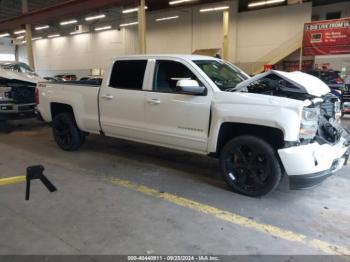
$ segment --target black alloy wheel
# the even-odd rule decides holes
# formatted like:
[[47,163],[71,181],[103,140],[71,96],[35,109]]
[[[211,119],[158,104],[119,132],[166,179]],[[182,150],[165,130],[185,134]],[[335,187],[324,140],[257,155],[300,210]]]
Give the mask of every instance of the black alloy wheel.
[[54,117],[53,126],[53,135],[56,142],[58,146],[62,149],[66,151],[74,151],[78,150],[85,140],[85,135],[78,127],[73,116],[68,113],[61,113]]
[[276,189],[280,182],[282,173],[279,161],[275,150],[266,142],[262,139],[254,136],[241,136],[233,139],[226,144],[221,154],[221,167],[225,180],[234,191],[244,195],[256,197],[262,196]]

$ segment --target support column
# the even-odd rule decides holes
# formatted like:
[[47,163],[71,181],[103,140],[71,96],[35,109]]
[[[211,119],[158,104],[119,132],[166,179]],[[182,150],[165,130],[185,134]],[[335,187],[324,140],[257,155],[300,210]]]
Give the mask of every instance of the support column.
[[301,44],[300,52],[299,63],[299,71],[302,71],[303,57],[303,47],[304,43],[302,39]]
[[[27,53],[28,63],[30,67],[34,70],[35,70],[34,57],[33,53],[32,38],[32,29],[30,24],[26,24],[25,26],[26,32],[26,36],[25,38],[27,46]],[[28,1],[26,0],[22,0],[22,13],[27,13],[28,11]]]
[[145,4],[145,0],[140,0],[140,3],[138,13],[138,30],[139,48],[139,53],[142,54],[146,54],[146,15]]
[[229,21],[230,23],[229,15],[229,10],[227,10],[223,12],[223,42],[222,57],[223,59],[228,60],[229,58]]
[[17,44],[15,46],[15,61],[18,62],[19,62],[19,48]]

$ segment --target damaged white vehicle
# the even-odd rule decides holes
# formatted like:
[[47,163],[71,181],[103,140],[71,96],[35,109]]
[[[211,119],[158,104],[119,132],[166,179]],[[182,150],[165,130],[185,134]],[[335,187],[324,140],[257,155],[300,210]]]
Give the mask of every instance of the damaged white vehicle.
[[42,80],[29,66],[24,63],[10,62],[0,62],[0,121],[4,121],[8,120],[17,119],[30,118],[35,117],[35,110],[36,106],[35,101],[35,87],[37,83]]
[[81,84],[38,83],[39,96],[38,107],[45,121],[52,122],[55,141],[64,150],[70,151],[79,149],[88,133],[93,133],[156,145],[220,158],[220,162],[222,173],[229,186],[236,192],[250,196],[261,196],[275,190],[284,175],[289,181],[291,188],[306,188],[316,185],[337,171],[347,162],[349,145],[346,137],[347,133],[339,126],[340,102],[330,92],[329,88],[320,80],[312,76],[298,72],[290,73],[271,71],[251,78],[232,64],[219,59],[202,56],[169,55],[118,57],[107,71],[101,86]]

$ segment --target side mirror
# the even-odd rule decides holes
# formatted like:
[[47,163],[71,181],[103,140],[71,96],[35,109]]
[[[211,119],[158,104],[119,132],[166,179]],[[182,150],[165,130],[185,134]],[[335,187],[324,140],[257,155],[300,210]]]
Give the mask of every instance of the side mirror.
[[183,80],[179,80],[176,85],[177,87],[182,93],[192,95],[204,95],[206,90],[205,87],[203,87],[199,86],[199,84],[196,80],[192,80],[184,79]]

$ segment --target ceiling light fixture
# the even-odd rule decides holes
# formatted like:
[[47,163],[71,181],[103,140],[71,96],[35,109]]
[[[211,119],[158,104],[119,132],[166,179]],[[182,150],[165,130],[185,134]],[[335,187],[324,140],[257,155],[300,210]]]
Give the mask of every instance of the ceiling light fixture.
[[24,35],[20,36],[19,36],[15,39],[21,40],[19,39],[24,39]]
[[173,16],[169,17],[165,17],[156,19],[157,22],[169,20],[177,19],[180,17],[178,16]]
[[99,15],[87,17],[86,16],[85,21],[89,21],[93,20],[102,19],[106,17],[106,15],[105,14],[101,14]]
[[200,12],[205,12],[220,11],[229,9],[229,6],[219,6],[221,7],[216,7],[210,8],[200,9]]
[[248,4],[248,6],[249,8],[262,6],[274,4],[278,3],[282,3],[286,1],[284,0],[265,0],[267,1],[262,1]]
[[[122,11],[123,14],[132,13],[133,12],[137,12],[138,10],[138,8],[132,8],[130,9],[126,9]],[[149,7],[145,6],[145,10],[149,9],[147,8]]]
[[194,1],[195,0],[176,0],[174,1],[169,1],[169,5],[172,5],[181,4]]
[[106,26],[102,27],[98,27],[93,30],[98,31],[99,31],[111,29],[113,27],[111,26]]
[[75,20],[63,21],[65,22],[60,22],[60,25],[63,26],[77,23],[78,21],[74,19]]
[[39,40],[43,38],[41,37],[36,37],[31,39],[33,40],[31,41]]
[[6,37],[11,35],[8,33],[2,33],[4,34],[0,34],[0,38],[2,37]]
[[39,31],[40,30],[48,29],[50,26],[48,25],[43,26],[35,27],[35,30]]
[[60,37],[60,34],[55,34],[51,35],[48,35],[48,38],[51,38]]
[[15,31],[14,34],[18,34],[16,35],[26,33],[26,30],[18,30],[20,31]]
[[126,23],[118,25],[121,27],[125,27],[129,26],[136,25],[139,23],[137,22],[133,22],[129,23]]

